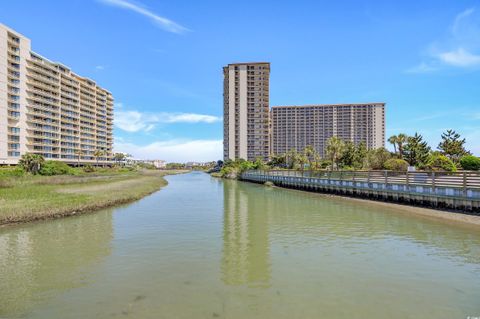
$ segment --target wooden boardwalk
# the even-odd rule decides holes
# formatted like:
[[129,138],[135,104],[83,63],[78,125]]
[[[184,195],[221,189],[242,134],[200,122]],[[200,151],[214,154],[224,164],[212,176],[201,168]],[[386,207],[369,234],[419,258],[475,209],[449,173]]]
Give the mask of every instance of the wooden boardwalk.
[[476,172],[405,172],[383,171],[306,171],[284,170],[251,170],[243,173],[240,179],[261,183],[269,181],[279,186],[329,193],[336,193],[365,198],[393,201],[438,208],[459,210],[476,213],[480,213],[480,173]]

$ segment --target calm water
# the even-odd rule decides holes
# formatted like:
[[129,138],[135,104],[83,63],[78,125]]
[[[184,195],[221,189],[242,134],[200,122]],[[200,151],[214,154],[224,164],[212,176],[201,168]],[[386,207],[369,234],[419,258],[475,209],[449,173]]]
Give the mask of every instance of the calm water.
[[0,229],[0,318],[259,318],[403,318],[463,318],[480,315],[480,230],[408,215],[392,209],[340,199],[240,182],[215,180],[202,172],[167,177],[171,184],[159,192],[131,205],[94,214],[28,225]]

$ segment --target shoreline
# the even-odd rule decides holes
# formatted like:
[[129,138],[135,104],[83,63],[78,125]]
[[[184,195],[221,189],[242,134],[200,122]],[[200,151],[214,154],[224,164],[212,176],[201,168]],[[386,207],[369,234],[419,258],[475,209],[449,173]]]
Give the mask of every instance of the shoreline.
[[308,191],[280,186],[276,185],[270,186],[259,183],[256,183],[248,181],[241,181],[244,182],[260,185],[266,187],[277,188],[290,191],[300,192],[308,194],[317,195],[335,200],[346,200],[364,205],[375,205],[396,211],[399,213],[403,213],[438,221],[453,222],[458,225],[465,226],[476,227],[480,228],[480,216],[476,215],[472,215],[464,213],[452,211],[435,209],[426,207],[414,206],[392,202],[373,200],[334,194],[330,194],[318,192]]
[[[53,188],[49,191],[56,195],[63,196],[66,203],[64,207],[59,206],[57,202],[52,202],[50,207],[48,202],[49,198],[43,198],[43,207],[35,208],[29,210],[19,215],[4,213],[0,216],[0,229],[6,227],[48,220],[51,220],[86,214],[92,214],[100,210],[119,206],[132,203],[152,194],[160,190],[169,184],[164,176],[188,173],[188,170],[170,170],[168,171],[143,171],[130,175],[108,175],[100,177],[100,181],[93,180],[99,176],[90,176],[82,177],[75,183],[59,184],[54,186],[38,183],[37,188]],[[67,205],[69,200],[76,200],[74,204]],[[9,201],[0,197],[0,203]],[[81,178],[88,179],[93,179],[85,182]],[[62,179],[68,179],[68,177],[59,177]]]

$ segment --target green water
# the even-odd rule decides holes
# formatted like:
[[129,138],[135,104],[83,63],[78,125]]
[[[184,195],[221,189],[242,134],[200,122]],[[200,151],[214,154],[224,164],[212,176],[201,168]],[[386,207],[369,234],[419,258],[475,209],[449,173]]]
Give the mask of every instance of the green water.
[[0,318],[263,318],[383,318],[462,318],[480,315],[480,230],[409,215],[393,209],[336,198],[233,181],[220,181],[200,172],[168,177],[169,185],[161,191],[130,205],[89,215],[0,229]]

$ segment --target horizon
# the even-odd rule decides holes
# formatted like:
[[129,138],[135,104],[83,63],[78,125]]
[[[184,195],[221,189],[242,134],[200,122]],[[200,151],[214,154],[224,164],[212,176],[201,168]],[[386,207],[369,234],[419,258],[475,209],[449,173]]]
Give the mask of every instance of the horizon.
[[[254,11],[233,10],[232,5],[214,1],[205,4],[184,2],[183,6],[173,2],[153,3],[125,0],[52,1],[47,4],[29,0],[1,4],[0,22],[31,39],[33,51],[69,67],[73,72],[93,80],[111,92],[115,99],[115,151],[128,153],[138,158],[159,158],[170,162],[211,161],[222,159],[223,66],[236,62],[265,61],[271,63],[270,106],[381,102],[386,104],[386,137],[400,133],[413,134],[418,131],[435,150],[442,132],[452,128],[467,139],[467,148],[478,156],[480,152],[480,95],[478,88],[480,76],[480,6],[478,1],[459,1],[440,6],[432,0],[420,3],[378,4],[373,1],[330,3],[303,1],[293,4],[275,4],[275,10],[269,10],[271,2],[257,3]],[[23,12],[16,16],[9,12]],[[386,148],[393,149],[386,141]]]

